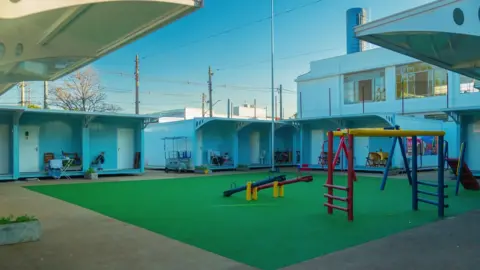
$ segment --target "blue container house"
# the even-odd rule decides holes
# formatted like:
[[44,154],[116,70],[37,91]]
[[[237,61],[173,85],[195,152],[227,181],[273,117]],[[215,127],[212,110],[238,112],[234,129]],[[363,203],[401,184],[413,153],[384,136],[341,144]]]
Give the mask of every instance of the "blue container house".
[[56,110],[48,110],[28,109],[20,107],[0,107],[0,147],[2,155],[0,164],[0,180],[14,180],[26,178],[49,177],[48,165],[50,159],[75,159],[65,173],[71,176],[82,176],[90,168],[97,168],[97,164],[92,164],[100,154],[104,154],[104,162],[100,167],[99,174],[140,174],[144,172],[143,160],[144,136],[144,128],[151,120],[148,116],[64,111]]

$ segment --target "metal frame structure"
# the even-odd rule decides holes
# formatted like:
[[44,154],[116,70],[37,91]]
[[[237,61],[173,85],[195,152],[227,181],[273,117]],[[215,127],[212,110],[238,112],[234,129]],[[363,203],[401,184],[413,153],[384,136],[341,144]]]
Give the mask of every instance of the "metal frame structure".
[[[408,173],[408,164],[406,157],[405,148],[401,148],[408,174],[411,181],[412,191],[412,208],[414,211],[418,210],[418,203],[421,202],[437,206],[438,214],[439,217],[444,217],[444,210],[449,206],[445,204],[445,198],[449,197],[445,195],[444,172],[445,165],[444,150],[444,131],[403,130],[398,127],[388,128],[382,130],[368,129],[355,129],[335,131],[328,132],[328,175],[327,182],[324,186],[328,189],[328,193],[323,195],[329,200],[324,204],[327,208],[328,214],[332,214],[334,209],[347,212],[349,221],[353,221],[354,217],[353,209],[354,183],[355,178],[353,157],[354,155],[354,137],[392,137],[401,142],[403,137],[412,137],[412,141],[416,141],[418,136],[438,136],[438,166],[437,183],[422,181],[418,180],[417,171],[417,147],[412,147],[412,170]],[[346,145],[348,154],[348,183],[346,187],[334,185],[333,178],[333,173],[334,169],[332,161],[333,157],[333,140],[335,136],[339,137],[348,136],[348,144]],[[347,197],[333,196],[334,189],[347,191]],[[419,185],[437,188],[435,192],[419,190]],[[347,203],[347,207],[342,207],[334,204],[334,200],[343,201]],[[436,201],[425,199],[418,196],[421,194],[436,197]],[[386,180],[386,176],[382,182],[383,188]],[[391,164],[391,157],[389,157],[389,164]]]
[[[191,160],[191,153],[188,149],[188,137],[184,136],[178,137],[165,137],[161,139],[164,141],[165,169],[165,172],[171,171],[175,171],[179,172],[188,170]],[[176,140],[184,140],[185,144],[185,151],[182,151],[182,155],[178,150],[174,150],[177,148],[175,144]],[[167,140],[172,140],[172,150],[168,152],[167,156]]]

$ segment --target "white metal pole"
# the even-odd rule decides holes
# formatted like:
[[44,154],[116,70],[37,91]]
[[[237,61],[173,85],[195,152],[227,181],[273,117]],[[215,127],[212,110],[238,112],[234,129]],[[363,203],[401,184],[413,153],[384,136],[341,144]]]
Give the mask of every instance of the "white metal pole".
[[275,105],[274,101],[275,97],[275,91],[274,68],[274,0],[271,0],[271,108],[272,112],[271,131],[271,168],[273,172],[275,168],[275,147],[274,149],[275,143]]

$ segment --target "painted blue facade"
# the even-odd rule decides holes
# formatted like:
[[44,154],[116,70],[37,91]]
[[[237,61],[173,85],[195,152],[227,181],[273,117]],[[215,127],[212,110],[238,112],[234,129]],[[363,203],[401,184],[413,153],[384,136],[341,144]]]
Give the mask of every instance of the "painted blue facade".
[[[209,166],[212,170],[233,169],[238,167],[267,168],[271,166],[272,151],[271,146],[271,122],[262,120],[222,118],[196,118],[196,119],[153,124],[146,129],[146,155],[147,167],[154,168],[165,168],[165,154],[161,140],[163,137],[186,136],[189,143],[188,150],[192,152],[191,169],[193,170],[195,166]],[[299,140],[298,130],[290,123],[277,123],[275,134],[275,150],[279,157],[284,157],[283,161],[278,161],[277,165],[289,166],[295,164],[295,157]],[[228,156],[228,162],[218,164],[212,159],[212,155]],[[176,149],[183,149],[180,144]]]
[[[309,164],[313,168],[324,169],[327,167],[321,164],[320,157],[322,152],[327,152],[327,132],[333,130],[347,128],[383,128],[398,125],[403,129],[410,130],[442,130],[446,131],[445,139],[450,143],[449,153],[450,157],[456,157],[458,154],[458,148],[454,147],[457,141],[457,125],[453,122],[447,122],[436,120],[426,119],[422,117],[391,115],[378,115],[372,114],[340,117],[342,116],[305,119],[298,119],[294,121],[299,125],[299,132],[301,155],[300,163],[305,164]],[[392,139],[379,137],[356,137],[354,145],[355,156],[354,161],[357,170],[370,171],[383,171],[383,167],[369,167],[367,163],[367,157],[370,152],[389,152],[392,145]],[[432,169],[438,167],[437,154],[425,154],[418,157],[419,170]],[[403,168],[403,163],[398,144],[392,161],[393,167]],[[340,155],[340,161],[336,168],[338,170],[343,170],[347,168],[347,159],[342,155]],[[335,152],[338,147],[340,139],[335,137],[334,142],[334,146]]]
[[[46,156],[51,156],[55,159],[62,159],[65,153],[77,156],[79,161],[71,166],[66,173],[71,176],[82,176],[90,167],[94,167],[91,163],[103,151],[105,155],[105,161],[99,174],[139,174],[144,172],[143,151],[143,136],[144,128],[150,119],[144,116],[95,114],[91,113],[28,109],[16,107],[2,107],[0,111],[0,147],[3,154],[0,169],[0,180],[12,180],[35,177],[48,177],[48,167],[45,161]],[[140,152],[140,159],[136,168],[133,161],[136,152]],[[119,130],[126,130],[129,136],[120,135]]]

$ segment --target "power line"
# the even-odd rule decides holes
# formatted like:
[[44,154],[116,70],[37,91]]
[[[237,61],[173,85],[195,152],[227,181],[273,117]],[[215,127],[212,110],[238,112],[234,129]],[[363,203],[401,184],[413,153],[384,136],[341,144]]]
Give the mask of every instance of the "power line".
[[[163,83],[180,84],[203,87],[208,87],[208,82],[202,82],[187,80],[172,79],[168,79],[157,77],[150,75],[142,75],[142,81],[159,82]],[[270,87],[250,86],[244,85],[222,84],[211,85],[216,88],[222,88],[235,90],[240,91],[266,92],[270,92]],[[110,74],[126,74],[119,72],[113,72]],[[291,92],[288,90],[288,88],[286,92]],[[129,75],[132,76],[134,75]]]
[[[196,40],[176,47],[172,50],[168,51],[169,52],[193,45],[203,41],[221,36],[227,34],[237,31],[255,24],[270,20],[272,17],[270,14],[270,16],[259,19],[252,21],[239,25],[233,27],[210,35],[206,37],[202,38]],[[282,16],[287,14],[310,6],[319,3],[324,0],[315,0],[283,11],[275,13],[274,17]],[[140,58],[143,60],[149,58],[153,56],[158,55],[157,53],[153,53]],[[167,52],[163,52],[159,54],[164,54]]]
[[[322,52],[333,51],[340,50],[337,48],[331,48],[327,49],[317,50],[295,54],[275,59],[277,61],[292,59],[300,57],[314,54]],[[228,67],[228,66],[221,68],[215,69],[218,71],[222,71],[235,69],[259,64],[268,63],[269,63],[271,59],[266,59],[256,62],[247,63],[236,65],[235,65]]]
[[[165,83],[171,83],[192,85],[196,85],[204,87],[209,85],[202,82],[198,82],[187,80],[175,80],[157,77],[153,75],[144,75],[142,80],[153,81]],[[325,49],[309,51],[286,56],[278,58],[277,57],[277,61],[292,59],[303,56],[305,56],[323,52],[332,51],[338,50],[338,48],[328,48],[330,49]],[[261,61],[236,65],[228,66],[222,68],[214,69],[217,71],[222,71],[235,69],[249,66],[259,64],[266,63],[270,61],[270,59],[266,59]],[[231,88],[235,88],[238,90],[250,91],[255,90],[261,90],[270,91],[270,87],[241,86],[233,85],[227,85]],[[126,77],[134,79],[134,75],[125,72],[119,71],[104,71],[100,73],[118,75],[122,77]],[[226,83],[222,85],[214,85],[214,87],[228,88]],[[297,92],[292,90],[284,89],[285,92]]]

